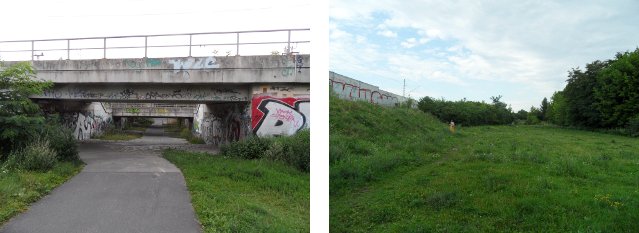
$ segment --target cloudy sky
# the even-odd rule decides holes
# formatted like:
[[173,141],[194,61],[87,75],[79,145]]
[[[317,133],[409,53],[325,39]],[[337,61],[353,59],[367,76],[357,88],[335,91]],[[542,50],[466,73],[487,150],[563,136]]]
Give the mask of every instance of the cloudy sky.
[[[108,1],[86,0],[22,0],[3,3],[0,19],[3,23],[0,32],[0,41],[115,36],[185,33],[256,30],[310,28],[312,19],[309,14],[312,5],[310,0],[274,0],[270,1],[250,0],[219,1],[199,0],[168,1],[164,0],[112,0]],[[271,34],[249,35],[241,36],[241,42],[256,42],[253,40],[272,41],[287,41],[287,33],[273,33]],[[143,45],[143,39],[132,41],[109,41],[107,46],[134,46]],[[71,46],[95,47],[102,46],[101,42],[73,42]],[[188,44],[188,37],[164,39],[167,43]],[[66,41],[58,44],[53,43],[36,45],[37,49],[57,47],[66,47]],[[310,32],[293,35],[293,40],[310,40]],[[232,35],[228,38],[206,39],[210,43],[219,42],[224,43],[235,39]],[[50,52],[44,52],[46,59],[57,59],[61,56],[67,56],[64,51],[61,55]],[[0,44],[0,50],[15,50],[15,46],[25,46]],[[8,60],[14,54],[0,53],[0,59]],[[284,50],[284,45],[278,45],[273,50]],[[91,51],[83,51],[81,55],[88,56]],[[304,52],[309,53],[308,47],[304,47]],[[180,51],[189,53],[185,48]],[[101,51],[94,51],[100,56]],[[220,51],[222,56],[226,51]],[[203,40],[207,38],[197,38]]]
[[511,105],[515,111],[539,105],[543,97],[550,97],[554,91],[563,89],[570,68],[584,67],[586,63],[614,58],[615,53],[636,49],[639,43],[639,2],[631,0],[621,1],[473,1],[383,0],[371,1],[357,0],[331,1],[329,12],[330,47],[329,66],[332,71],[370,83],[398,94],[402,94],[403,79],[406,78],[406,94],[418,98],[425,96],[455,100],[464,98],[489,102],[491,96],[503,95],[502,100]]

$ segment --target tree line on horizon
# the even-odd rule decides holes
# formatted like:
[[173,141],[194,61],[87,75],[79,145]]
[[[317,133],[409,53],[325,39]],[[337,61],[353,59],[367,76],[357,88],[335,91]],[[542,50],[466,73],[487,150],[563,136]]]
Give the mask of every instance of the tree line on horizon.
[[462,100],[454,101],[424,97],[418,101],[418,109],[430,113],[445,122],[453,121],[467,126],[482,125],[508,124],[515,123],[537,124],[544,122],[566,127],[571,127],[584,129],[613,131],[626,135],[639,136],[639,47],[633,51],[628,51],[616,54],[614,59],[603,61],[597,60],[587,64],[583,70],[578,67],[572,69],[569,73],[566,86],[563,90],[555,92],[550,99],[544,98],[539,107],[531,107],[530,111],[522,110],[515,112],[500,100],[501,96],[491,97],[492,103]]

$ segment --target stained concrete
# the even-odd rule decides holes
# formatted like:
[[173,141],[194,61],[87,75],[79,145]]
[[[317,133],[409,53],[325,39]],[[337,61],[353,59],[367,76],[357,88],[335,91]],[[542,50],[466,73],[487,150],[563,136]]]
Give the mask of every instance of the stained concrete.
[[172,164],[159,156],[158,147],[186,145],[186,140],[165,137],[161,128],[149,128],[143,138],[127,142],[109,142],[93,141],[80,144],[80,156],[87,164],[80,173],[31,206],[28,211],[11,219],[0,231],[4,233],[45,232],[49,233],[98,232],[186,232],[200,232],[201,229],[190,203],[190,197],[181,172]]

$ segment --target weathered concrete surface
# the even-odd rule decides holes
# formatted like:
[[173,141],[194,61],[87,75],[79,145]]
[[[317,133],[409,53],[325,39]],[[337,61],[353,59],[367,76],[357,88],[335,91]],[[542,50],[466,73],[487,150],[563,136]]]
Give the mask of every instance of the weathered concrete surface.
[[[156,145],[185,144],[185,140],[162,137],[161,129],[151,129],[146,136],[137,141],[122,143],[85,143],[80,145],[80,156],[87,164],[83,171],[64,184],[57,188],[49,195],[32,205],[28,211],[10,220],[0,231],[4,233],[45,232],[49,233],[134,232],[200,232],[200,227],[195,217],[183,176],[175,166],[157,155],[157,151],[142,149]],[[134,150],[124,149],[132,145]]]
[[[34,61],[33,63],[37,71],[37,77],[57,83],[194,83],[310,83],[310,55],[267,55],[265,56],[239,56],[217,57],[190,57],[166,58],[114,59],[70,60],[60,60]],[[12,61],[6,64],[11,65]]]
[[385,106],[397,106],[401,103],[406,102],[407,98],[387,91],[385,91],[376,86],[354,79],[329,71],[329,83],[332,90],[339,98],[349,100],[356,100],[369,102]]
[[111,103],[112,116],[119,117],[123,116],[126,117],[134,116],[137,117],[148,117],[169,118],[173,118],[177,117],[182,118],[192,118],[195,111],[197,105],[193,104],[170,104],[148,103]]
[[58,84],[41,95],[33,95],[29,98],[36,99],[52,99],[75,100],[92,101],[99,102],[103,101],[132,102],[168,102],[173,103],[196,102],[227,102],[250,101],[248,86],[226,85],[162,85],[160,84],[148,85],[102,84]]

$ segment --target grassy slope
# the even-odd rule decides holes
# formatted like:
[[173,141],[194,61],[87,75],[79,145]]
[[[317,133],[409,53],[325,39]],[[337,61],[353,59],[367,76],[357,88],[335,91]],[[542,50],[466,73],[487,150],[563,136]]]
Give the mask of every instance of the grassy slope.
[[330,107],[330,183],[330,226],[332,232],[353,232],[386,231],[390,232],[459,231],[542,231],[546,232],[569,231],[639,231],[639,171],[639,139],[588,132],[547,127],[519,126],[485,126],[459,129],[457,134],[451,136],[446,126],[429,115],[413,110],[383,108],[364,103],[347,102],[331,98]]
[[15,215],[27,209],[29,204],[40,199],[43,196],[47,194],[52,190],[79,172],[82,166],[78,163],[64,162],[59,162],[50,171],[46,172],[22,171],[9,171],[0,169],[0,225],[1,225]]
[[277,163],[261,160],[246,160],[196,153],[172,150],[166,150],[163,156],[180,168],[184,175],[191,195],[193,205],[205,232],[308,232],[310,227],[309,196],[310,187],[309,174],[297,171],[293,168]]

